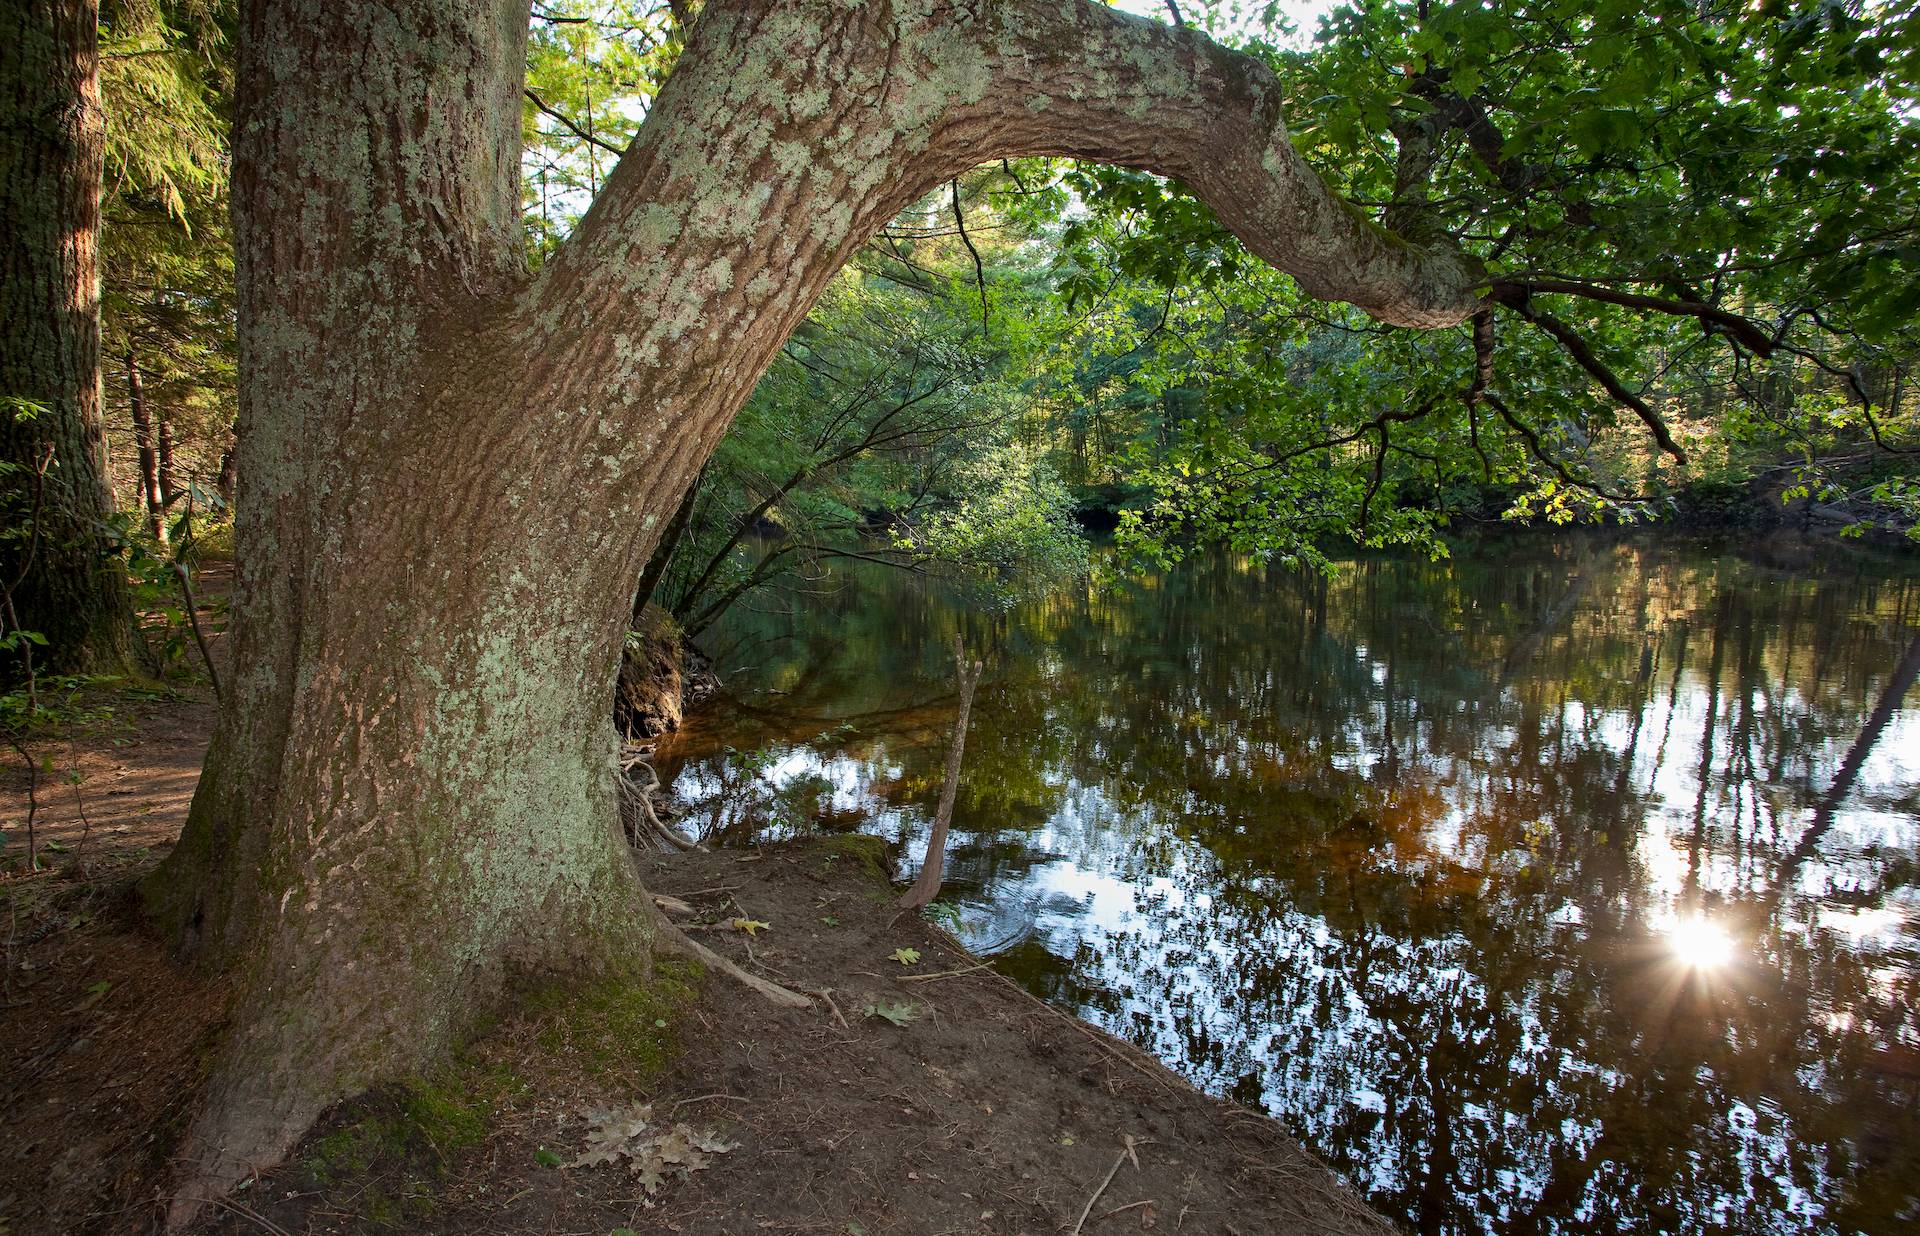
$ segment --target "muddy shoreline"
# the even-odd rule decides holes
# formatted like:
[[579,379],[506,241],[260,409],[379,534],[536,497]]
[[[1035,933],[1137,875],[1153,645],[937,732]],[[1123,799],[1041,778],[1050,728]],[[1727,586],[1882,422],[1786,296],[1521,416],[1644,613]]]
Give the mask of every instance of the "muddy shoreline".
[[[811,1010],[779,1011],[731,981],[665,963],[656,984],[533,990],[437,1074],[380,1091],[331,1112],[283,1165],[238,1193],[207,1227],[218,1232],[833,1232],[1386,1232],[1394,1229],[1268,1117],[1205,1095],[1145,1054],[1043,1003],[966,953],[939,927],[894,909],[878,840],[835,836],[758,849],[645,858],[649,889],[686,902],[677,919],[700,940],[753,971],[813,995]],[[42,786],[37,830],[53,869],[0,883],[10,928],[0,1111],[9,1129],[0,1231],[121,1233],[150,1230],[178,1136],[229,994],[182,971],[140,926],[126,891],[178,835],[212,713],[202,698],[184,694],[124,701],[113,727],[48,747],[56,769]],[[574,1168],[601,1112],[642,1110],[662,1134],[681,1128],[732,1147],[650,1192],[625,1163]],[[82,772],[81,794],[48,794],[70,766]],[[25,811],[18,777],[6,782],[4,811]]]

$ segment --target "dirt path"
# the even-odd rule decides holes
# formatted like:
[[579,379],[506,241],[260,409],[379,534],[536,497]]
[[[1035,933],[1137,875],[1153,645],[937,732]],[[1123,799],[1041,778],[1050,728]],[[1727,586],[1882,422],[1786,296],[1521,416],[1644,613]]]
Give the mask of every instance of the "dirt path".
[[[441,1072],[334,1111],[279,1172],[244,1189],[211,1225],[217,1232],[680,1233],[1222,1233],[1391,1231],[1349,1189],[1266,1118],[1201,1094],[1142,1053],[1032,998],[919,917],[894,912],[876,839],[834,836],[779,847],[648,859],[651,889],[687,901],[679,916],[697,938],[765,976],[818,995],[813,1009],[783,1013],[728,980],[666,965],[653,987],[536,993]],[[224,1007],[225,991],[184,974],[139,930],[118,889],[155,859],[183,817],[209,709],[180,699],[143,702],[117,736],[72,753],[87,779],[92,879],[77,879],[78,848],[54,857],[62,870],[0,884],[11,921],[5,1008],[0,1010],[0,1116],[9,1132],[0,1171],[0,1233],[143,1231]],[[647,1123],[602,1166],[569,1166],[588,1145],[593,1113]],[[49,805],[43,818],[55,838],[89,826]]]

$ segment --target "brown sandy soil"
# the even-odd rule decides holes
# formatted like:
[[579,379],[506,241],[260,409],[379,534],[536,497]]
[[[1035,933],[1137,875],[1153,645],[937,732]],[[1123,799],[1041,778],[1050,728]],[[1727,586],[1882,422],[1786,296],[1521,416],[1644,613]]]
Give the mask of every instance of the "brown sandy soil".
[[[276,1173],[250,1183],[209,1218],[219,1233],[441,1232],[446,1233],[880,1233],[1383,1232],[1392,1230],[1269,1119],[1200,1094],[1155,1061],[1041,1002],[967,955],[937,927],[893,909],[877,840],[827,837],[786,846],[647,859],[650,888],[690,903],[676,913],[696,938],[766,977],[816,994],[813,1009],[782,1012],[728,979],[664,961],[657,983],[536,992],[441,1071],[337,1108]],[[0,883],[9,934],[4,1008],[0,1008],[1,1234],[149,1231],[177,1137],[224,1011],[224,988],[192,978],[139,930],[124,891],[182,821],[208,707],[175,699],[132,708],[117,741],[80,740],[77,758],[94,787],[88,800],[92,879],[79,878],[77,850],[56,856],[56,871]],[[648,1123],[625,1147],[675,1158],[676,1131],[733,1145],[690,1174],[670,1171],[651,1196],[624,1156],[611,1165],[569,1167],[588,1144],[589,1113],[606,1108]]]

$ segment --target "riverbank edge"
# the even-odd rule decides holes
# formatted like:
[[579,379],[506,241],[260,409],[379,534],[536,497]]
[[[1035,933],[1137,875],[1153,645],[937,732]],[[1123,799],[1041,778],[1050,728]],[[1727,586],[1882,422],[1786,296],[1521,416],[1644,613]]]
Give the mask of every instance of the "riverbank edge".
[[[877,839],[834,836],[763,849],[647,858],[649,890],[684,901],[683,925],[741,965],[812,993],[813,1009],[783,1013],[727,980],[665,962],[647,986],[591,985],[531,992],[438,1072],[369,1094],[330,1113],[280,1168],[252,1182],[209,1220],[210,1232],[377,1232],[672,1231],[1003,1232],[1219,1231],[1387,1232],[1395,1229],[1270,1118],[1206,1095],[1142,1052],[1029,995],[919,916],[896,913]],[[0,1194],[0,1217],[13,1231],[148,1232],[231,993],[180,968],[136,920],[127,891],[176,836],[192,789],[178,777],[212,718],[205,700],[185,694],[128,704],[126,728],[57,743],[56,763],[112,760],[121,783],[79,820],[42,805],[51,870],[0,884],[11,926],[7,1000],[0,1013],[11,1182]],[[647,1103],[666,1133],[682,1125],[738,1145],[650,1197],[631,1173],[566,1167],[587,1146],[589,1112]],[[167,792],[138,800],[147,774],[166,780]]]

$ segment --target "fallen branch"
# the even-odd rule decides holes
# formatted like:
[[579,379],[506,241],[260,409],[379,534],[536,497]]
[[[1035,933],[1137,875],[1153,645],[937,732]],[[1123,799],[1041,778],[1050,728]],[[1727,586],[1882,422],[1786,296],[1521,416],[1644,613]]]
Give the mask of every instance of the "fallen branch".
[[1078,1236],[1095,1204],[1110,1184],[1123,1164],[1130,1160],[1138,1171],[1139,1165],[1135,1152],[1136,1140],[1130,1135],[1124,1135],[1124,1148],[1086,1204],[1068,1236]]
[[957,969],[934,973],[904,976],[899,982],[923,982],[963,975],[991,967],[992,963],[989,959],[970,966]]

